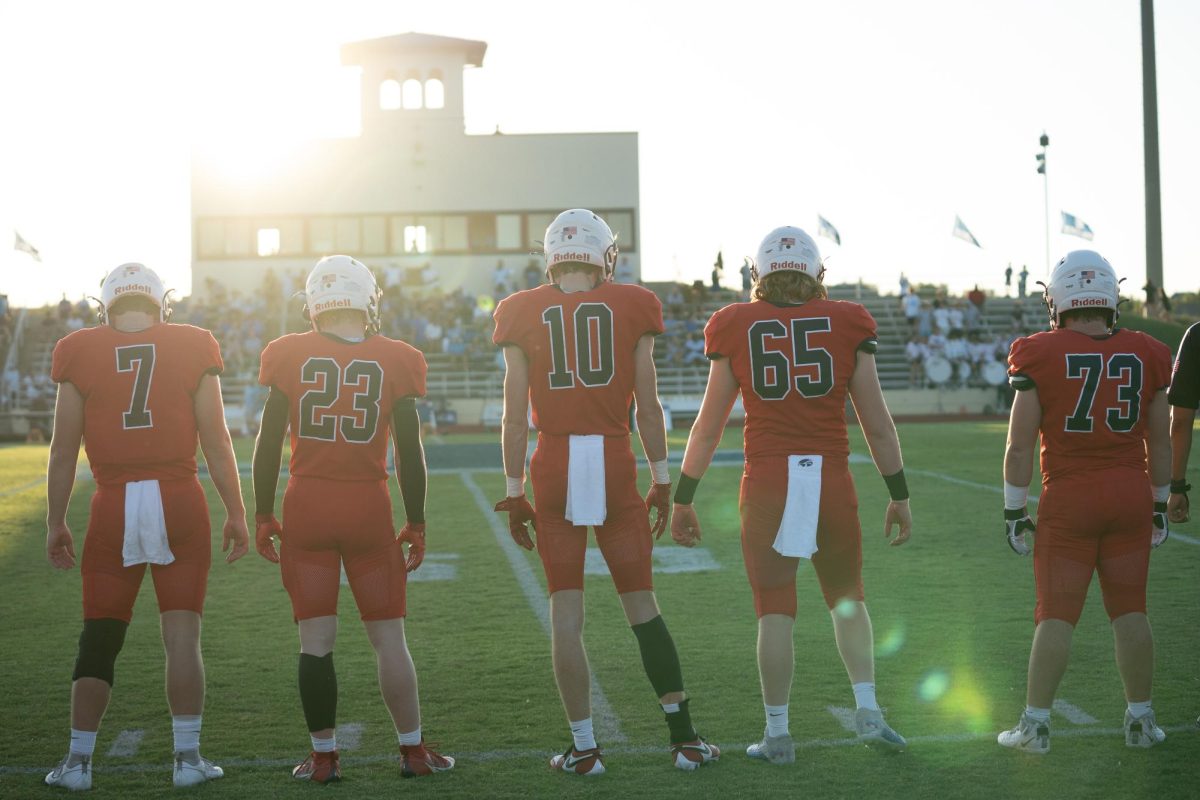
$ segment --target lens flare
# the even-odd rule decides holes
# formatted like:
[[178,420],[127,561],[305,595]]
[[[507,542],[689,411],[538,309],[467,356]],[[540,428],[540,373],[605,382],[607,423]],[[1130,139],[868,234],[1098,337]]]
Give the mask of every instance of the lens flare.
[[879,657],[887,657],[897,654],[903,647],[906,640],[906,630],[903,622],[895,622],[888,630],[876,647],[875,653]]
[[942,698],[950,687],[950,677],[945,670],[936,668],[928,671],[919,682],[917,692],[920,699],[926,702],[935,702]]
[[844,619],[848,619],[853,618],[856,614],[858,606],[857,602],[843,597],[836,605],[833,612],[838,616]]

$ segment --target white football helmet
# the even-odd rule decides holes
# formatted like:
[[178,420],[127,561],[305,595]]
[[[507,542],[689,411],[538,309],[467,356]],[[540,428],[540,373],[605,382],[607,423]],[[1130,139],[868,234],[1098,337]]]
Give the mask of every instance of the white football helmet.
[[373,331],[377,331],[379,326],[381,292],[370,269],[354,258],[344,255],[333,255],[320,259],[307,278],[305,289],[305,312],[313,323],[322,312],[339,309],[353,309],[361,311],[366,315],[368,327]]
[[819,249],[813,238],[800,228],[792,226],[783,226],[771,231],[762,241],[759,247],[756,261],[751,262],[751,275],[755,283],[772,272],[784,270],[797,271],[809,275],[818,281],[822,280],[825,269],[820,257]]
[[559,214],[549,225],[544,236],[543,250],[548,276],[555,265],[562,263],[573,262],[593,265],[601,269],[602,281],[611,279],[617,257],[618,249],[615,236],[605,221],[597,215],[587,209],[570,209]]
[[102,280],[99,316],[102,323],[107,322],[109,310],[119,299],[129,296],[142,296],[147,298],[160,308],[160,321],[167,321],[171,315],[167,296],[170,290],[164,290],[162,281],[154,271],[139,263],[130,262],[116,267]]
[[1059,317],[1062,312],[1085,308],[1105,309],[1113,312],[1112,323],[1119,317],[1119,281],[1111,264],[1097,252],[1086,250],[1069,251],[1052,269],[1048,283],[1044,285],[1044,301],[1053,327],[1060,327]]

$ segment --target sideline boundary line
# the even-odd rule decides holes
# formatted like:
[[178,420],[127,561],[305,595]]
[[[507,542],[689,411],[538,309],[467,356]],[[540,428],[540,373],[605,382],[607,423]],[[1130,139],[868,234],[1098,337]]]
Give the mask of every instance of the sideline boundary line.
[[[500,523],[497,515],[468,470],[459,470],[460,478],[488,523],[498,543],[508,559],[513,572],[527,600],[547,635],[551,636],[550,614],[546,594],[529,565],[521,549],[512,539],[506,527]],[[589,666],[592,713],[599,739],[620,744],[628,741],[621,730],[619,721],[593,671]]]

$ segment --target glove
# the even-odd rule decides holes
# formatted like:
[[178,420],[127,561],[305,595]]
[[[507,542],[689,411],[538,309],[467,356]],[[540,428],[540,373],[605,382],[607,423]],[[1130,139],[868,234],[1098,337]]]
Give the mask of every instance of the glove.
[[1025,539],[1026,533],[1033,534],[1036,526],[1024,507],[1020,509],[1004,509],[1007,541],[1011,549],[1019,555],[1030,555],[1031,549]]
[[1166,502],[1155,502],[1152,518],[1152,532],[1151,543],[1152,549],[1160,546],[1169,538],[1169,527]]
[[257,550],[260,555],[272,563],[279,563],[279,556],[272,537],[277,537],[281,542],[283,537],[281,525],[273,514],[255,514],[256,527],[255,540]]
[[504,511],[508,513],[510,535],[517,544],[527,550],[534,550],[534,544],[526,527],[526,523],[530,524],[536,534],[535,511],[524,494],[514,497],[508,497],[496,504],[494,511],[499,512]]
[[425,523],[417,523],[407,522],[397,536],[398,541],[408,543],[408,551],[406,563],[406,572],[414,572],[423,562],[426,547],[425,542]]
[[671,483],[652,483],[648,493],[645,498],[645,504],[648,512],[658,510],[652,528],[652,532],[656,540],[661,537],[662,533],[667,529],[671,510]]

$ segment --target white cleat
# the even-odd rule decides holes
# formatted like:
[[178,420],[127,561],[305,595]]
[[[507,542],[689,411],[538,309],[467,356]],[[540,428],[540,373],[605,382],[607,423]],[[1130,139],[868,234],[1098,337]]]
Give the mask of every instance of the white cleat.
[[1050,727],[1048,722],[1039,722],[1032,719],[1023,712],[1016,726],[997,735],[997,741],[1001,746],[1038,754],[1048,753],[1050,749]]
[[50,786],[55,786],[74,791],[90,790],[92,786],[91,760],[90,756],[81,756],[75,765],[67,766],[72,757],[68,754],[45,778],[45,783]]
[[749,745],[746,749],[746,754],[750,759],[765,760],[773,764],[795,763],[795,750],[792,738],[789,733],[774,737],[767,735],[764,731],[764,737],[760,742]]
[[185,787],[198,785],[207,781],[221,778],[224,774],[223,769],[202,756],[194,763],[189,761],[180,753],[176,753],[173,777],[173,782],[176,787]]
[[861,708],[856,711],[855,724],[859,742],[872,748],[899,751],[907,749],[907,741],[884,721],[881,710]]
[[1149,748],[1165,740],[1166,734],[1156,723],[1154,712],[1150,711],[1142,717],[1134,718],[1127,709],[1125,713],[1124,721],[1125,741],[1127,747]]

